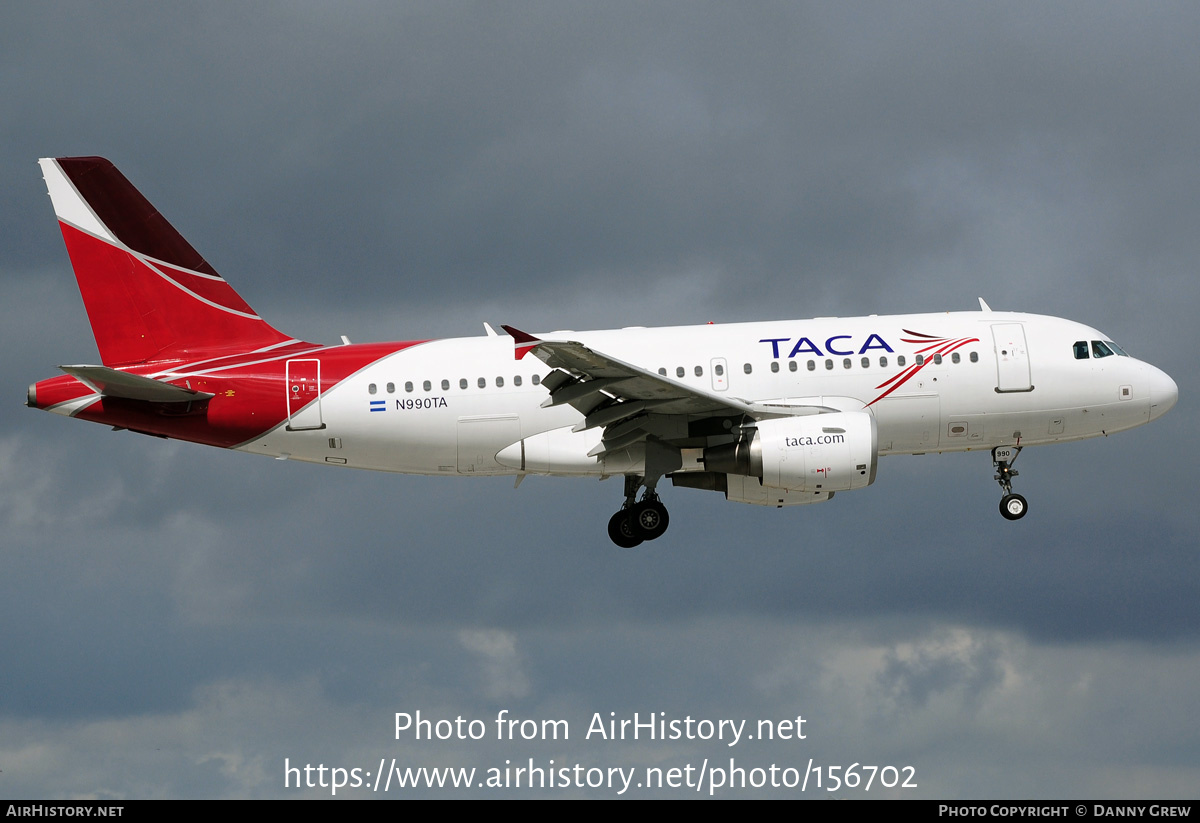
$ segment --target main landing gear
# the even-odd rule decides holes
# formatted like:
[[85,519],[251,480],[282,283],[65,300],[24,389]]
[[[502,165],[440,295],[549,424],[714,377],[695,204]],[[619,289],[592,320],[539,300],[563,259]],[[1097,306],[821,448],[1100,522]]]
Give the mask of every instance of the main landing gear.
[[620,510],[611,517],[608,526],[609,536],[616,545],[622,548],[634,548],[644,541],[656,539],[666,532],[669,523],[669,514],[652,487],[648,485],[640,501],[636,500],[638,490],[645,482],[643,477],[636,475],[625,475],[625,502]]
[[994,479],[999,483],[1004,492],[999,507],[1001,515],[1009,520],[1017,520],[1023,517],[1027,511],[1027,501],[1022,495],[1011,492],[1012,478],[1018,476],[1018,472],[1011,468],[1022,449],[1021,445],[1010,447],[997,447],[992,450],[993,464],[997,471]]

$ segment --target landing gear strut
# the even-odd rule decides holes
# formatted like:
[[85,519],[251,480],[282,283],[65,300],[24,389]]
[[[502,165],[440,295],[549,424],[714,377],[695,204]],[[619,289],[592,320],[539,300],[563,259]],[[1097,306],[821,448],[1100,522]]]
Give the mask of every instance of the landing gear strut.
[[[657,539],[665,532],[669,524],[669,516],[666,508],[660,501],[651,484],[647,484],[644,477],[637,475],[625,475],[625,502],[620,510],[611,517],[608,526],[608,533],[613,542],[621,548],[633,548],[645,541]],[[643,494],[641,500],[637,501],[638,488],[646,484],[646,490]]]
[[1002,516],[1009,520],[1017,520],[1023,517],[1027,511],[1027,502],[1023,496],[1012,492],[1012,478],[1018,476],[1018,472],[1011,467],[1022,449],[1021,445],[1010,447],[997,447],[992,450],[993,464],[997,471],[994,479],[999,483],[1004,492],[999,507]]

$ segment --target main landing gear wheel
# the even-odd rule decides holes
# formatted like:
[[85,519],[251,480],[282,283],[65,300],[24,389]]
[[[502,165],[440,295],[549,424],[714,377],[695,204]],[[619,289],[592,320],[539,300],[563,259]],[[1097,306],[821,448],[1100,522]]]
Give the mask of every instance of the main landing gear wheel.
[[633,507],[631,519],[634,532],[644,540],[653,540],[661,536],[666,531],[669,524],[669,515],[664,505],[657,499],[644,499]]
[[1003,497],[999,506],[1002,516],[1009,520],[1017,520],[1023,517],[1027,511],[1027,503],[1024,497],[1019,494],[1008,494]]
[[[649,484],[642,475],[626,475],[624,484],[625,502],[620,510],[609,519],[608,532],[611,540],[618,546],[624,548],[633,548],[645,541],[657,539],[666,531],[669,524],[669,515],[653,489],[658,477],[651,478]],[[637,501],[637,491],[643,486],[647,487],[641,501]]]
[[635,532],[631,510],[624,508],[612,515],[608,524],[608,533],[613,543],[622,548],[633,548],[641,544],[644,540]]

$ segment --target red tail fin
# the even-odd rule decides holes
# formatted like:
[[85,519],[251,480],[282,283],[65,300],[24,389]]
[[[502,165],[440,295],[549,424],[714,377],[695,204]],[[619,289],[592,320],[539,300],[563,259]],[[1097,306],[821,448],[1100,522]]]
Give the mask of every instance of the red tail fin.
[[103,363],[109,366],[164,360],[191,360],[259,349],[292,340],[266,323],[110,162],[100,157],[42,159],[40,162]]

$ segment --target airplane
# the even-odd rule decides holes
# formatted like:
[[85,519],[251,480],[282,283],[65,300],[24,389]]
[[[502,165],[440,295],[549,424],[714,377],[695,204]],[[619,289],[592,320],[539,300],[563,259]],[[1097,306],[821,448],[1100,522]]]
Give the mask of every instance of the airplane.
[[529,334],[509,325],[473,338],[325,345],[294,339],[265,322],[109,161],[96,156],[39,160],[96,341],[101,363],[60,366],[63,374],[30,385],[27,406],[139,433],[324,465],[426,475],[528,475],[624,477],[624,501],[608,523],[609,537],[626,549],[662,536],[670,521],[657,489],[665,477],[675,486],[719,492],[729,501],[777,507],[817,503],[873,484],[880,456],[934,452],[989,451],[1001,491],[1000,514],[1013,521],[1027,514],[1027,500],[1012,491],[1013,463],[1024,447],[1093,438],[1142,425],[1165,414],[1178,400],[1178,386],[1164,371],[1130,356],[1106,335],[1086,325],[1054,317],[991,310],[981,297],[976,311]]

